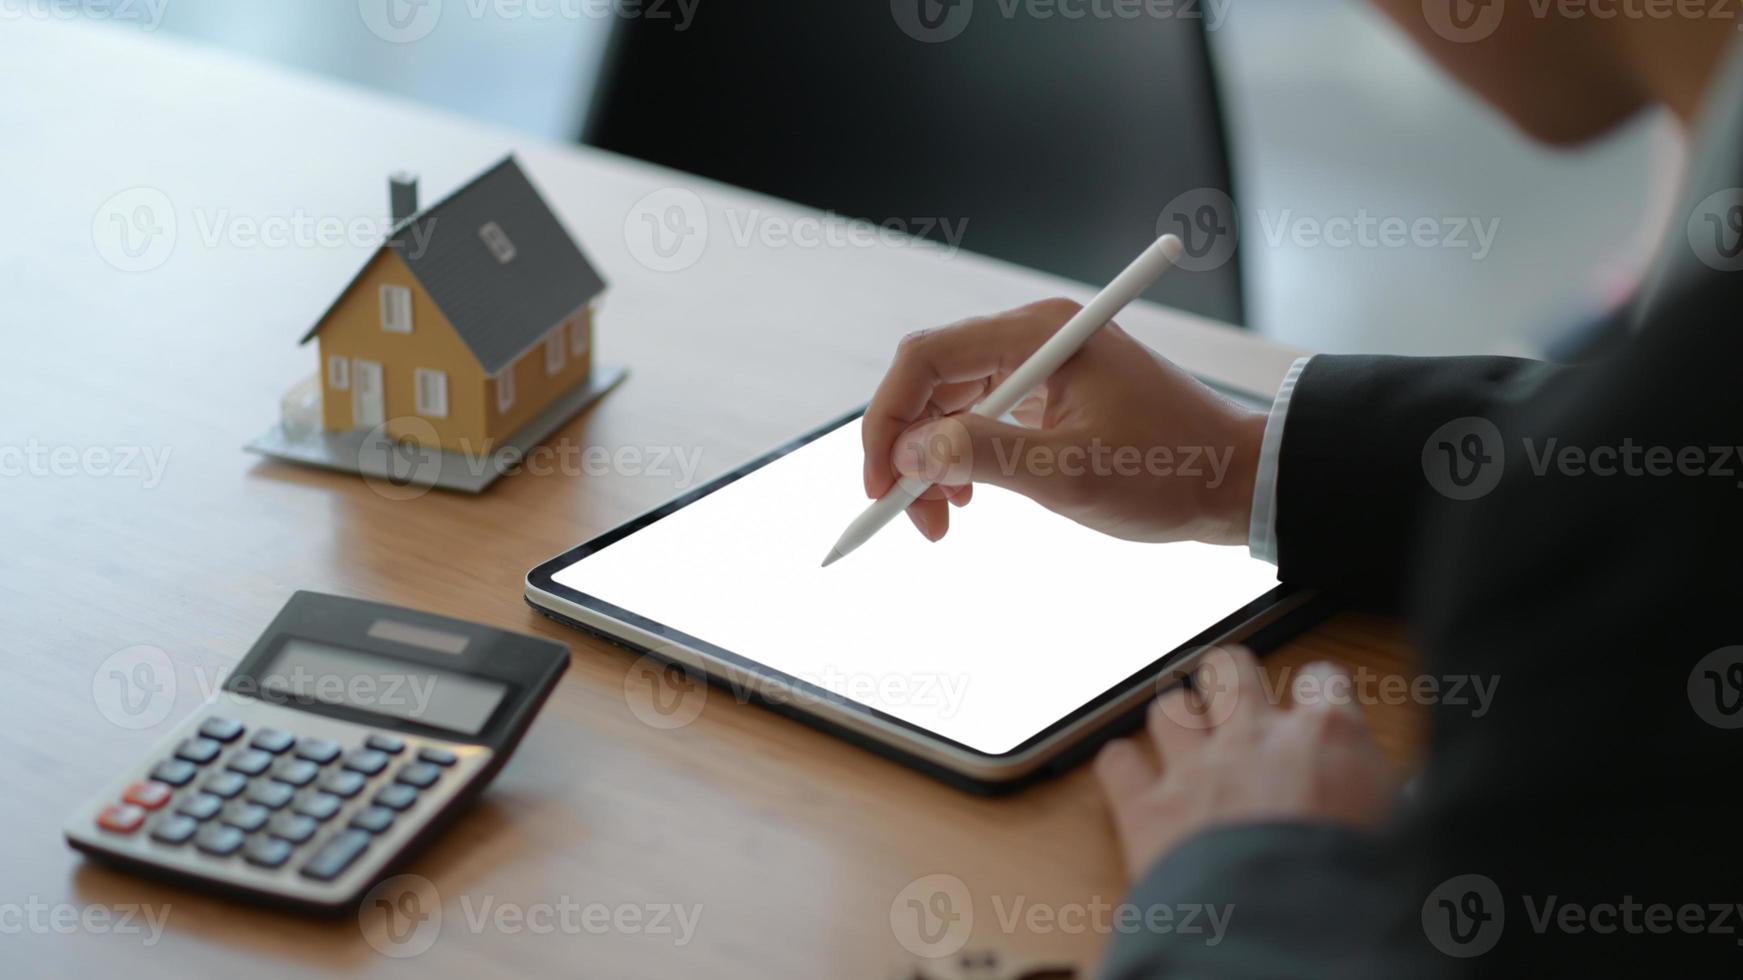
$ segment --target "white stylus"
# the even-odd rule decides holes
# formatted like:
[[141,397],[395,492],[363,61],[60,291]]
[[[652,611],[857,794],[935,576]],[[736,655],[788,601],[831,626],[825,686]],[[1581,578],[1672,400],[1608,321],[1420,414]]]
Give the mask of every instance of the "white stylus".
[[[1180,239],[1169,233],[1156,240],[990,394],[971,413],[986,418],[1001,418],[1071,358],[1088,340],[1162,275],[1178,258],[1184,248]],[[904,476],[886,496],[870,504],[846,529],[822,563],[825,568],[861,546],[923,495],[932,484]]]

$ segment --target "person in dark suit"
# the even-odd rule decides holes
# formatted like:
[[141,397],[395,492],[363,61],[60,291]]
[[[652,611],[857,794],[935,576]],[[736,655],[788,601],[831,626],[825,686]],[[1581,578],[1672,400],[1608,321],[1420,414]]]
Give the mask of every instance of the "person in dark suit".
[[[960,414],[1053,331],[1076,307],[1057,300],[908,337],[865,415],[865,492],[880,497],[903,472],[943,482],[909,514],[924,535],[939,539],[978,481],[1012,488],[1087,526],[1132,540],[1243,543],[1278,565],[1281,579],[1390,606],[1404,614],[1427,660],[1410,696],[1431,703],[1428,760],[1409,793],[1401,794],[1361,719],[1362,680],[1318,664],[1291,678],[1288,699],[1266,684],[1251,656],[1237,649],[1208,656],[1194,689],[1159,699],[1143,736],[1109,744],[1096,766],[1134,885],[1102,966],[1107,977],[1735,976],[1743,962],[1743,866],[1732,786],[1743,772],[1743,105],[1743,48],[1734,14],[1718,3],[1505,5],[1497,0],[1377,0],[1433,57],[1532,136],[1561,145],[1593,140],[1649,106],[1668,107],[1691,134],[1685,201],[1648,285],[1607,331],[1628,338],[1600,361],[1574,368],[1506,358],[1315,357],[1295,364],[1268,415],[1226,401],[1112,325],[1017,410],[1017,426]],[[1235,462],[1219,486],[1179,472],[1095,466],[1121,446],[1229,448]],[[1027,466],[1012,446],[1091,461],[1072,469]],[[1178,927],[1188,910],[1219,909],[1227,926],[1212,934]]]

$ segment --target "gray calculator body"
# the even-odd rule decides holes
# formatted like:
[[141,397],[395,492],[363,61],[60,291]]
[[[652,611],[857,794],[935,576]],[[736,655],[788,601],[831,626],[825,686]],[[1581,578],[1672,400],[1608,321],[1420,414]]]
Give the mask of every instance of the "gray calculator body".
[[218,692],[67,820],[64,836],[74,848],[129,869],[307,909],[344,911],[487,784],[513,750],[569,661],[563,645],[412,610],[299,591]]

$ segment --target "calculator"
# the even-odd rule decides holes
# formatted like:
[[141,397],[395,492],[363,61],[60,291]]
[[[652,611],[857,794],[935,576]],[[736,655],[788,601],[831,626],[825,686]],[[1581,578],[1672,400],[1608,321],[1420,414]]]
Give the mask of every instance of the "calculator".
[[311,910],[335,912],[351,908],[374,883],[481,791],[510,756],[568,664],[570,651],[562,644],[413,610],[299,590],[213,696],[165,737],[139,765],[118,773],[111,786],[71,815],[64,834],[73,848],[131,870]]

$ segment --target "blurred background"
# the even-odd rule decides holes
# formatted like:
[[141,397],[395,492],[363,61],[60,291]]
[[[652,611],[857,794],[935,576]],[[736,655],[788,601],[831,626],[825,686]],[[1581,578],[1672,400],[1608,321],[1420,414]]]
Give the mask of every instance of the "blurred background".
[[[127,0],[149,15],[151,29],[415,100],[555,141],[582,140],[856,217],[951,215],[968,220],[966,247],[1092,282],[1106,278],[1136,242],[1173,223],[1212,236],[1198,277],[1180,277],[1155,298],[1237,323],[1291,344],[1328,351],[1541,353],[1565,348],[1571,326],[1629,296],[1666,226],[1679,162],[1679,134],[1665,118],[1646,118],[1600,145],[1562,153],[1533,146],[1439,74],[1361,0],[1206,0],[1169,24],[1082,23],[1008,16],[991,0],[969,21],[951,22],[974,2],[929,0],[667,0],[662,23],[649,5],[629,15],[606,0],[444,0],[374,0]],[[78,0],[86,17],[121,20],[115,0]],[[1383,241],[1385,224],[1413,229],[1409,246]],[[1226,248],[1231,215],[1240,248]]]

